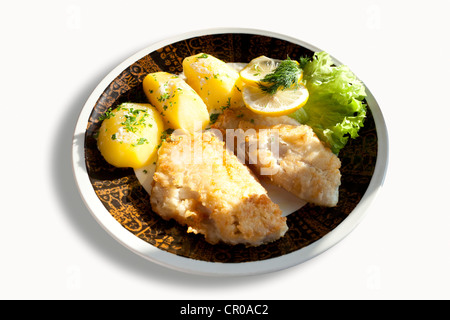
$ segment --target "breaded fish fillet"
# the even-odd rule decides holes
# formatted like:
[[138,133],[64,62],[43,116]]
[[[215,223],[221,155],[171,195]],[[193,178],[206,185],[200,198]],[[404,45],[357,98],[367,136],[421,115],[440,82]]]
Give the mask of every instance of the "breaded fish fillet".
[[270,200],[266,191],[247,167],[240,162],[235,155],[227,151],[223,141],[210,132],[206,131],[198,137],[200,141],[195,141],[188,135],[172,135],[171,139],[164,142],[160,148],[152,189],[151,203],[153,210],[167,220],[174,219],[181,224],[188,226],[188,232],[200,233],[204,235],[207,242],[214,244],[221,241],[232,245],[241,244],[255,246],[276,240],[283,236],[287,230],[286,218],[282,216],[280,208]]
[[225,110],[213,127],[223,130],[230,129],[243,129],[233,132],[237,137],[237,141],[245,141],[245,145],[237,143],[234,150],[239,156],[239,152],[245,149],[245,160],[257,175],[267,177],[274,183],[308,202],[323,206],[335,206],[339,198],[339,189],[341,176],[340,171],[341,162],[337,156],[321,142],[310,127],[299,123],[287,116],[275,117],[267,117],[255,114],[246,108],[238,110]]

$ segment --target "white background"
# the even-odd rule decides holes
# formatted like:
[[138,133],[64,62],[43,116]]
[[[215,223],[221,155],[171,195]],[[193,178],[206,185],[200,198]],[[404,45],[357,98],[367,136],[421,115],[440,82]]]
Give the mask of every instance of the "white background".
[[[0,6],[1,62],[1,146],[0,298],[7,299],[450,299],[450,189],[449,185],[450,81],[449,6],[446,1],[356,1],[206,1],[65,1],[3,1]],[[327,51],[346,64],[365,82],[376,98],[386,119],[390,141],[390,163],[384,186],[380,195],[358,227],[341,242],[316,258],[286,270],[260,276],[221,278],[202,277],[172,271],[149,262],[129,251],[110,237],[94,220],[82,202],[73,179],[71,165],[72,134],[81,108],[98,83],[116,66],[131,55],[158,41],[186,32],[213,27],[239,27],[263,29],[295,37]]]

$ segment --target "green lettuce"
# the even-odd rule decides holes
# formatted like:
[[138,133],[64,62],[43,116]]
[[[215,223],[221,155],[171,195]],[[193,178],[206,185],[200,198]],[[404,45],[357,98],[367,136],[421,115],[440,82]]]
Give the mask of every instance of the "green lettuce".
[[363,101],[366,96],[364,84],[358,80],[348,67],[344,65],[335,66],[329,54],[322,52],[316,52],[311,60],[306,60],[302,59],[300,63],[304,71],[303,80],[309,92],[309,98],[304,107],[289,115],[293,118],[303,124],[309,125],[321,140],[327,144],[336,155],[341,149],[345,146],[349,138],[354,138],[358,137],[358,131],[363,125],[366,114],[366,106]]

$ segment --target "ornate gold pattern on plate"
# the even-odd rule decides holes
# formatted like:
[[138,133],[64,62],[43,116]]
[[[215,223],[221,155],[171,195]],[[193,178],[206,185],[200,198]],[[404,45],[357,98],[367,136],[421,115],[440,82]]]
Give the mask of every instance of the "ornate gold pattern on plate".
[[358,138],[350,140],[346,147],[340,152],[342,180],[339,204],[333,208],[325,208],[308,205],[289,215],[287,221],[290,230],[278,241],[257,247],[231,246],[223,244],[211,245],[204,241],[203,235],[187,234],[185,228],[172,221],[165,221],[152,211],[148,195],[135,176],[133,170],[115,168],[105,162],[97,148],[95,134],[100,125],[98,119],[109,107],[114,107],[123,102],[147,102],[141,86],[143,78],[150,72],[163,71],[178,73],[182,71],[182,61],[184,57],[201,52],[208,53],[228,62],[245,62],[262,55],[283,59],[287,56],[293,59],[306,55],[311,56],[313,52],[296,44],[287,41],[259,35],[241,34],[216,34],[192,38],[168,45],[153,52],[140,59],[124,70],[106,89],[100,97],[92,111],[86,131],[85,158],[88,173],[95,192],[105,207],[122,226],[134,235],[156,247],[174,254],[194,259],[215,262],[242,262],[257,261],[281,256],[298,250],[319,239],[339,225],[354,209],[366,191],[374,171],[377,155],[378,140],[375,125],[369,108],[367,118]]

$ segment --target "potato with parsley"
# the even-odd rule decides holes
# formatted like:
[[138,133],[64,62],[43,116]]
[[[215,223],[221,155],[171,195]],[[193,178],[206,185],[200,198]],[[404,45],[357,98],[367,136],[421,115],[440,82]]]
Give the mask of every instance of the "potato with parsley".
[[221,60],[209,54],[201,53],[183,59],[183,71],[186,78],[186,82],[200,95],[207,106],[210,112],[215,110],[219,111],[230,107],[231,108],[243,106],[243,103],[241,91],[243,86],[238,72]]
[[151,162],[156,154],[158,145],[160,144],[161,136],[164,130],[164,123],[160,114],[152,105],[143,103],[123,103],[113,110],[109,109],[100,119],[102,122],[98,135],[97,145],[102,155],[108,163],[116,167],[130,167],[136,169],[143,167]]
[[176,75],[165,72],[149,73],[143,80],[143,89],[150,103],[156,107],[165,120],[168,127],[175,129],[184,129],[191,133],[205,129],[209,122],[209,114],[206,106],[201,98],[183,79]]

